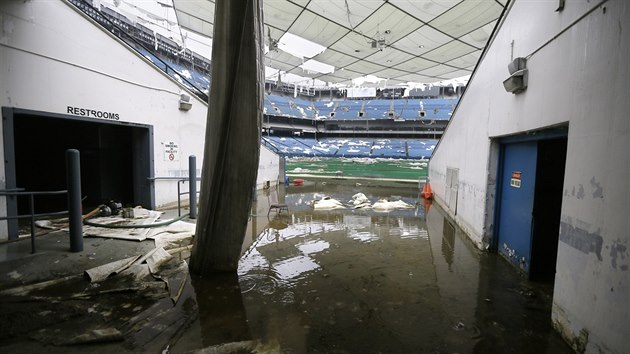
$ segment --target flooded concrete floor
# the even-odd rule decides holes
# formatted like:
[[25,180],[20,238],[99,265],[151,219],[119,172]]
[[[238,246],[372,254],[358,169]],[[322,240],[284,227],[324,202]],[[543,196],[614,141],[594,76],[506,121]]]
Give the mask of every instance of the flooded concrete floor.
[[[316,353],[570,353],[570,349],[550,326],[551,295],[546,288],[525,280],[505,261],[495,254],[478,252],[456,227],[452,226],[437,207],[430,207],[428,214],[417,195],[417,188],[385,188],[355,184],[337,185],[319,183],[302,187],[290,187],[285,195],[290,213],[271,214],[269,223],[260,222],[261,214],[267,211],[261,199],[254,215],[261,233],[254,227],[239,266],[238,275],[224,275],[205,278],[193,277],[191,290],[198,306],[197,316],[167,348],[173,354],[232,342],[255,343],[239,352]],[[372,203],[380,198],[400,199],[416,207],[383,213],[370,210],[313,211],[310,202],[326,194],[345,203],[357,192],[365,193]]]

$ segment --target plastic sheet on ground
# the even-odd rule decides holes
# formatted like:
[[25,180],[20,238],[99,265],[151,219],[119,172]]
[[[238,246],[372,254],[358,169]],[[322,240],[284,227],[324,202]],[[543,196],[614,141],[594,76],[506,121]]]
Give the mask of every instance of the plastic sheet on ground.
[[162,248],[157,248],[151,255],[151,256],[146,259],[146,261],[149,267],[150,272],[153,274],[157,273],[159,271],[159,267],[164,263],[168,261],[173,257],[167,252]]
[[139,258],[142,257],[140,255],[132,257],[109,263],[96,267],[86,270],[85,272],[89,277],[92,282],[100,282],[104,280],[113,274],[117,274],[128,268],[130,266]]
[[182,246],[183,243],[191,243],[185,240],[193,238],[195,232],[196,224],[182,221],[175,221],[174,223],[164,227],[159,227],[154,229],[150,229],[151,231],[147,236],[148,239],[154,240],[156,249],[161,247],[165,249]]
[[[143,241],[147,239],[151,239],[155,241],[156,248],[168,248],[181,246],[183,240],[193,237],[195,232],[196,224],[179,220],[168,225],[145,228],[117,228],[97,227],[89,225],[83,225],[84,236],[121,239],[135,241]],[[170,220],[159,220],[161,212],[139,208],[134,209],[135,218],[131,219],[127,219],[117,215],[116,216],[100,217],[89,219],[93,223],[109,225],[125,225],[129,226],[138,225],[148,225],[156,223],[164,223]]]
[[339,201],[335,199],[325,198],[325,199],[314,201],[313,206],[314,210],[324,210],[341,209],[345,209],[346,207]]
[[354,195],[353,195],[351,200],[348,202],[352,204],[352,205],[354,209],[366,209],[371,207],[371,205],[369,199],[362,193],[358,193]]
[[373,204],[372,209],[376,210],[377,211],[385,211],[397,209],[412,209],[415,207],[412,205],[405,202],[401,200],[395,201],[379,200]]
[[[85,236],[111,238],[138,241],[144,241],[155,230],[150,228],[133,228],[129,229],[125,228],[114,228],[98,227],[87,225],[83,225],[83,231]],[[155,223],[162,213],[157,211],[147,210],[146,217],[130,219],[126,219],[121,216],[96,217],[89,220],[91,222],[99,224],[114,225],[146,225]]]

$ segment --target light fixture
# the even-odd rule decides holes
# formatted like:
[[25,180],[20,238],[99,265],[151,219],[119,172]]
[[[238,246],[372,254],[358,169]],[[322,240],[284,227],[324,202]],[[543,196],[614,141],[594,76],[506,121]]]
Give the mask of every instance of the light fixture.
[[190,96],[186,94],[182,94],[180,95],[179,106],[179,110],[186,111],[190,110],[192,106],[192,103],[190,103]]
[[518,57],[513,60],[508,66],[508,69],[510,73],[510,77],[503,81],[503,85],[506,91],[511,93],[516,94],[523,92],[527,87],[528,75],[528,70],[526,66],[526,58]]

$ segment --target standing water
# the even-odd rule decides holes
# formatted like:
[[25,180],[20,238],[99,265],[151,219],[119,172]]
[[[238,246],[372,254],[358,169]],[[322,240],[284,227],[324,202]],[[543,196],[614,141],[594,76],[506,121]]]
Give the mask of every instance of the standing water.
[[[199,310],[198,317],[169,350],[176,352],[212,347],[213,352],[340,353],[570,353],[570,349],[551,328],[551,295],[525,280],[505,261],[495,254],[479,252],[436,206],[426,211],[414,188],[385,188],[355,185],[318,185],[289,188],[286,198],[290,213],[271,214],[265,226],[244,251],[237,274],[192,279]],[[379,199],[401,200],[411,205],[408,209],[384,211],[357,209],[314,210],[312,202],[328,196],[347,204],[356,192],[363,192],[372,204]]]

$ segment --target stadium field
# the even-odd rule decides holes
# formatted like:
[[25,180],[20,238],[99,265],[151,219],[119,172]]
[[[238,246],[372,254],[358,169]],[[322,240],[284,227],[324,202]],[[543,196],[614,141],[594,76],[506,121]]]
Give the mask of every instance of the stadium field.
[[428,160],[380,159],[382,158],[286,158],[286,174],[289,178],[304,177],[335,178],[341,178],[384,179],[412,181],[417,182],[420,178],[424,179],[427,175],[427,168]]

